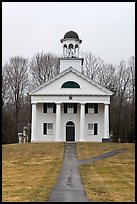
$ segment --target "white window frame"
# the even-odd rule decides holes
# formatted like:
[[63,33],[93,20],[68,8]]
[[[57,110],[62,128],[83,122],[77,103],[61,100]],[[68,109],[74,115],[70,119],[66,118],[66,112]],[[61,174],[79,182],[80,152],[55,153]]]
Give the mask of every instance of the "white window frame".
[[74,113],[74,104],[72,103],[68,103],[67,106],[67,113]]
[[88,126],[88,135],[94,135],[94,123],[89,123]]
[[88,113],[94,113],[95,109],[95,104],[93,103],[89,103],[88,106]]
[[53,134],[53,123],[47,123],[47,135],[49,135]]
[[53,113],[53,104],[51,103],[47,103],[47,113]]

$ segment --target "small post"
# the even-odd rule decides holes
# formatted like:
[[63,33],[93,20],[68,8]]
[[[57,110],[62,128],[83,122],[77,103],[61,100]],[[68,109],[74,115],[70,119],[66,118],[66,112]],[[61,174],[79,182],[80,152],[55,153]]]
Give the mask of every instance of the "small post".
[[28,142],[28,128],[26,127],[24,127],[23,131],[24,143]]
[[23,143],[23,133],[18,133],[19,143]]

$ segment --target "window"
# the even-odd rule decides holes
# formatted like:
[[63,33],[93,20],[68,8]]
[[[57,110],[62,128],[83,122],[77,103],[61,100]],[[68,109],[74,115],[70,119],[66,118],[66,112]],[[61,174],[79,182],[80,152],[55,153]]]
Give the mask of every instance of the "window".
[[46,113],[56,113],[56,104],[54,103],[44,103],[43,106],[43,112]]
[[80,88],[80,85],[77,83],[73,81],[68,81],[64,83],[61,87],[62,88]]
[[74,104],[70,104],[72,103],[68,104],[66,105],[68,105],[67,108],[67,113],[73,113],[74,111]]
[[44,135],[48,135],[53,134],[53,123],[44,123],[43,126],[43,133]]
[[64,104],[64,113],[75,113],[73,114],[77,113],[77,104],[75,103],[67,103],[69,104],[65,103]]
[[94,135],[94,124],[88,124],[88,134]]
[[91,123],[93,124],[88,124],[88,134],[91,135],[97,135],[98,133],[98,123]]
[[53,123],[47,123],[47,134],[53,134]]
[[47,113],[53,113],[53,104],[51,103],[47,103]]
[[96,103],[87,103],[85,107],[85,113],[98,113],[98,104]]
[[94,104],[90,103],[88,105],[88,113],[94,113]]

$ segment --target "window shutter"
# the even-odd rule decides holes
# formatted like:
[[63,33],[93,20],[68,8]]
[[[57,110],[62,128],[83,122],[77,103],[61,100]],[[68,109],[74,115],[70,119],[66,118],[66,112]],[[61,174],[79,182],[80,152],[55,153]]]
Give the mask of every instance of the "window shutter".
[[67,113],[67,105],[68,104],[64,103],[64,113]]
[[77,113],[77,103],[74,103],[74,113]]
[[95,105],[94,113],[98,113],[98,104],[96,102]]
[[47,104],[45,102],[43,105],[43,112],[46,113],[47,113]]
[[85,114],[89,113],[88,112],[88,104],[86,102],[85,107]]
[[57,104],[53,103],[53,113],[56,113],[56,105]]
[[98,124],[96,123],[94,123],[94,135],[97,135],[98,133]]
[[47,134],[47,123],[44,123],[43,126],[43,134]]

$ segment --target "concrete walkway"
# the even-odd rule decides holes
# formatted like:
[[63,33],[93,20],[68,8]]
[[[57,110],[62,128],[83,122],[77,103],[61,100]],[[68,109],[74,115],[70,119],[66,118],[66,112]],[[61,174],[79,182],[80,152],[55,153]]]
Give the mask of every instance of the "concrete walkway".
[[81,181],[78,169],[78,165],[84,164],[87,163],[94,162],[100,159],[104,159],[105,158],[119,153],[126,150],[127,149],[114,150],[110,152],[108,152],[99,156],[84,160],[77,160],[76,155],[76,143],[65,143],[64,155],[64,159],[62,165],[61,170],[59,175],[55,186],[51,192],[48,202],[90,202],[87,198],[84,191]]
[[98,156],[93,157],[88,159],[82,160],[78,160],[78,165],[90,163],[96,162],[95,161],[104,159],[108,157],[110,157],[119,153],[121,153],[127,150],[126,148],[121,148],[123,149],[118,149],[107,152]]

